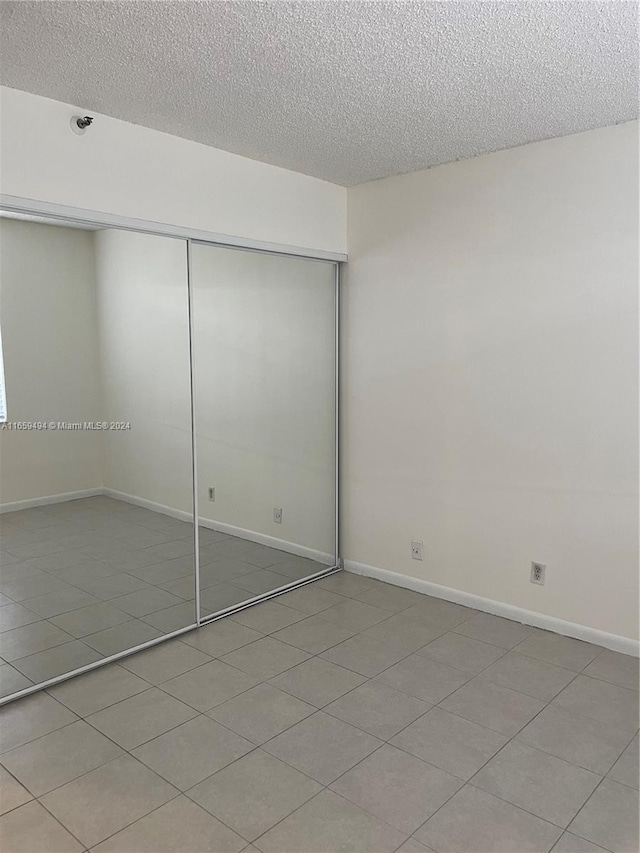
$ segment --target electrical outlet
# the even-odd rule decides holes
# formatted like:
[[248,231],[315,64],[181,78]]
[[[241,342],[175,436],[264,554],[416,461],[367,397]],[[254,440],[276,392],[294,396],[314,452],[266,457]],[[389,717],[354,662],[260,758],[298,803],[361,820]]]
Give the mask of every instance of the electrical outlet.
[[413,540],[411,543],[411,553],[412,559],[417,560],[423,560],[423,542],[418,540]]
[[275,523],[281,524],[282,522],[282,508],[280,507],[274,507],[273,512],[273,519]]
[[545,579],[546,565],[532,561],[531,565],[530,578],[530,582],[536,584],[540,585],[544,585]]
[[213,487],[209,487],[208,490],[208,500],[214,502],[215,502],[215,488]]

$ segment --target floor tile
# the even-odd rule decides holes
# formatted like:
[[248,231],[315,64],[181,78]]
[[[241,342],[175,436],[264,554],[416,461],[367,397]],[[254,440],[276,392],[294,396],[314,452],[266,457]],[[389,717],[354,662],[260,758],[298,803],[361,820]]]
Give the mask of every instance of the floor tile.
[[235,586],[248,592],[247,598],[275,590],[286,585],[291,582],[291,579],[285,576],[266,569],[254,569],[254,571],[235,578],[233,582]]
[[378,581],[372,587],[356,596],[358,600],[380,608],[396,612],[402,611],[411,606],[422,602],[423,597],[420,593],[397,586]]
[[70,641],[72,637],[45,620],[1,633],[0,638],[0,657],[9,662],[19,659]]
[[253,597],[252,594],[230,583],[220,583],[202,590],[200,595],[201,611],[204,615],[214,614],[231,607],[244,603],[249,599]]
[[613,780],[637,789],[640,787],[639,782],[639,739],[637,734],[632,741],[622,754],[609,773],[609,778]]
[[304,613],[294,609],[286,607],[274,601],[267,601],[234,614],[230,618],[234,621],[265,634],[273,633],[304,618]]
[[577,676],[574,671],[559,667],[549,663],[522,655],[516,651],[512,651],[498,660],[483,672],[483,677],[503,686],[548,702],[573,680]]
[[249,841],[253,841],[323,789],[321,785],[269,754],[258,749],[212,776],[188,792],[190,797],[236,832]]
[[569,832],[564,832],[560,839],[553,848],[552,853],[609,853],[602,848]]
[[638,729],[638,694],[634,691],[582,675],[577,678],[553,700],[553,705],[574,713],[604,722],[609,722],[629,731],[631,737]]
[[177,796],[176,789],[133,758],[127,755],[116,759],[45,795],[42,799],[43,805],[77,838],[89,848]]
[[41,652],[13,661],[13,666],[29,678],[35,683],[40,683],[75,670],[101,659],[102,655],[79,640],[69,642]]
[[310,615],[315,615],[339,603],[345,599],[341,596],[319,587],[318,583],[312,583],[287,593],[280,597],[280,602],[284,605],[304,612]]
[[217,660],[165,682],[162,686],[163,690],[201,712],[206,711],[245,691],[257,684],[259,680],[252,676]]
[[347,571],[342,571],[319,580],[314,583],[321,588],[348,597],[355,597],[360,594],[373,587],[375,584],[374,580],[363,576],[354,574]]
[[188,601],[177,604],[165,609],[141,617],[142,621],[147,623],[158,629],[163,633],[169,633],[196,623],[195,607],[193,602]]
[[192,708],[156,688],[150,689],[86,717],[89,723],[124,748],[129,750],[177,726],[196,715]]
[[375,678],[376,682],[381,682],[395,689],[413,696],[431,704],[436,704],[467,682],[470,676],[463,672],[420,655],[414,654],[391,667]]
[[42,617],[18,603],[13,603],[0,607],[0,632],[11,630],[17,628],[39,621]]
[[331,785],[332,790],[389,824],[406,833],[412,833],[420,826],[463,785],[461,780],[390,745],[385,745],[354,767]]
[[194,600],[195,596],[195,587],[193,577],[187,576],[163,583],[158,587],[184,600]]
[[478,613],[477,611],[458,604],[430,596],[424,595],[419,603],[414,605],[403,612],[404,618],[410,620],[420,620],[426,624],[430,623],[450,630]]
[[399,847],[396,853],[432,853],[431,849],[422,844],[412,837],[408,839],[404,844]]
[[352,628],[357,631],[361,631],[374,625],[393,615],[391,611],[382,609],[353,599],[347,599],[322,612],[322,619],[347,628]]
[[353,636],[357,633],[354,629],[349,629],[337,626],[332,623],[322,619],[322,613],[302,620],[273,634],[274,638],[282,641],[313,654],[318,654],[339,643]]
[[517,740],[603,776],[609,771],[628,743],[628,732],[611,724],[584,717],[550,706],[545,709],[519,733]]
[[32,570],[27,573],[22,573],[11,579],[3,580],[0,587],[1,591],[15,601],[19,602],[40,595],[51,594],[68,589],[68,585],[52,575],[36,570]]
[[80,588],[101,600],[110,600],[147,588],[147,584],[132,575],[125,573],[120,573],[97,579],[88,580],[86,583],[77,582]]
[[149,590],[143,589],[112,600],[113,605],[123,611],[135,617],[140,617],[171,606],[182,603],[182,599],[163,590],[157,588],[153,588]]
[[8,664],[0,663],[0,697],[8,696],[18,692],[23,689],[30,687],[32,683],[29,679],[16,669]]
[[330,661],[367,677],[373,677],[394,664],[410,655],[412,650],[400,645],[356,636],[331,648],[322,654],[322,658]]
[[199,716],[138,747],[133,752],[134,756],[176,787],[183,791],[197,784],[253,749],[253,744],[206,716]]
[[579,672],[585,668],[601,652],[601,648],[576,639],[545,631],[537,631],[518,645],[517,649],[519,653]]
[[83,846],[68,832],[37,801],[32,801],[4,815],[0,820],[0,848],[11,853],[82,853]]
[[262,633],[246,627],[230,619],[225,618],[198,628],[181,637],[182,642],[197,648],[214,657],[220,657],[229,652],[246,645],[263,637]]
[[472,784],[544,819],[565,829],[600,781],[600,777],[595,774],[521,743],[511,742],[472,779]]
[[434,708],[402,731],[391,741],[393,745],[446,771],[465,780],[469,779],[507,743],[508,738],[456,715],[448,713],[440,708]]
[[639,682],[639,663],[638,658],[629,655],[625,655],[605,650],[583,670],[583,674],[589,676],[613,683],[626,688],[638,690]]
[[211,815],[184,796],[179,796],[92,848],[92,853],[176,853],[200,853],[200,851],[215,851],[215,853],[238,853],[245,848],[245,841]]
[[435,850],[451,853],[529,853],[547,853],[562,832],[559,828],[527,812],[468,784],[460,791],[418,830],[415,835],[417,839]]
[[263,853],[325,853],[329,851],[347,851],[351,853],[392,853],[404,839],[404,833],[384,823],[331,791],[323,791],[257,840],[255,844]]
[[364,640],[370,640],[404,646],[410,651],[415,652],[448,631],[448,626],[442,626],[424,617],[419,617],[415,615],[410,619],[406,617],[408,610],[384,620],[363,632],[360,637]]
[[52,617],[49,621],[75,638],[82,638],[86,636],[129,621],[131,617],[108,602],[102,602],[98,604],[78,609],[58,616]]
[[507,649],[511,649],[530,635],[535,632],[535,628],[510,620],[485,613],[478,613],[452,630],[471,638],[475,639]]
[[263,680],[271,678],[297,665],[309,658],[307,653],[293,647],[271,637],[264,637],[250,644],[229,653],[222,658],[224,662]]
[[8,772],[2,767],[0,767],[0,815],[17,808],[33,799],[32,794],[25,788]]
[[294,697],[267,684],[260,684],[210,710],[206,714],[255,744],[261,744],[274,737],[316,711],[316,708]]
[[77,720],[76,715],[44,692],[40,692],[0,707],[0,752],[2,753],[56,730]]
[[175,639],[155,646],[151,648],[127,657],[120,662],[121,666],[152,684],[158,684],[211,661],[210,656],[193,647]]
[[271,685],[319,708],[334,700],[363,683],[365,679],[361,676],[328,661],[317,658],[313,658],[292,668],[270,680]]
[[505,653],[503,649],[455,633],[450,632],[439,637],[419,650],[418,654],[426,656],[441,663],[455,668],[470,675],[476,674],[485,669]]
[[88,593],[70,586],[67,590],[26,599],[22,604],[43,618],[47,618],[98,603],[98,599]]
[[2,764],[34,794],[38,797],[124,754],[121,748],[83,721],[78,721],[2,755]]
[[161,631],[143,622],[134,619],[130,621],[83,637],[83,642],[95,649],[103,655],[108,656],[130,649],[161,636]]
[[441,707],[444,709],[502,734],[512,736],[521,729],[544,707],[544,703],[534,698],[500,686],[482,678],[476,678],[442,701]]
[[329,784],[380,746],[382,741],[319,711],[265,744],[262,748],[324,785]]
[[639,834],[638,793],[633,789],[610,780],[604,780],[569,827],[572,833],[602,846],[613,853],[633,853],[637,849]]
[[74,678],[48,689],[49,694],[80,716],[86,716],[149,689],[148,683],[114,663]]
[[431,706],[421,700],[374,681],[369,681],[339,698],[324,708],[325,712],[383,740],[388,740],[427,711]]

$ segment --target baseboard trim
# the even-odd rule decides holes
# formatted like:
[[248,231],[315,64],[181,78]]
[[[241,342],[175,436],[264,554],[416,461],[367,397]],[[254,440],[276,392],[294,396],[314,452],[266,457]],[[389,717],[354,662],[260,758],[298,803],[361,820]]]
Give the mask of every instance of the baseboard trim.
[[[328,566],[332,566],[336,563],[334,556],[298,544],[232,525],[205,518],[201,516],[198,521],[200,526],[280,550],[316,561]],[[185,521],[192,522],[193,518],[191,513],[180,510],[133,495],[108,488],[104,488],[100,492],[104,495]]]
[[101,493],[109,497],[163,514],[184,521],[193,522],[193,514],[186,511],[180,510],[140,497],[109,488],[104,488]]
[[103,489],[100,487],[90,489],[78,490],[69,492],[10,502],[0,504],[0,514],[31,508],[64,502],[89,497],[99,496],[103,494]]
[[546,630],[601,646],[611,650],[636,657],[640,657],[640,642],[623,636],[608,633],[600,630],[508,604],[437,584],[421,579],[388,570],[349,560],[344,560],[345,570],[445,600]]
[[200,526],[280,550],[316,561],[328,566],[335,566],[335,556],[294,543],[251,530],[201,517],[198,522]]

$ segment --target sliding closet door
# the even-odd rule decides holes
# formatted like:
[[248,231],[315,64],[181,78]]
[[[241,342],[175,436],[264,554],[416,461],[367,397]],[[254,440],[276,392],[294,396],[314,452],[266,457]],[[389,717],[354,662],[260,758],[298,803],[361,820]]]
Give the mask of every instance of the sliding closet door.
[[206,617],[336,566],[335,317],[335,264],[199,244],[191,244],[192,330],[196,443],[201,616]]
[[187,246],[185,241],[112,229],[99,229],[53,220],[0,217],[0,291],[6,420],[0,426],[0,601],[0,699],[102,661],[195,623],[195,584]]

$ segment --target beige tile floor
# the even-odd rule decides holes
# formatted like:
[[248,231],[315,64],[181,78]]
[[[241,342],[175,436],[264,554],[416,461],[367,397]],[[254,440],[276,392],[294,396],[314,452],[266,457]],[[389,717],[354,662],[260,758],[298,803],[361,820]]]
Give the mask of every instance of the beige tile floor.
[[418,853],[431,850],[440,853],[631,853],[638,849],[638,660],[583,643],[353,575],[341,572],[0,709],[0,846],[4,853],[90,850],[94,853],[235,853],[243,850],[267,853]]
[[[5,696],[194,623],[194,591],[193,525],[112,498],[97,496],[0,515],[0,696]],[[202,615],[213,613],[327,568],[319,563],[201,527],[200,536]]]

